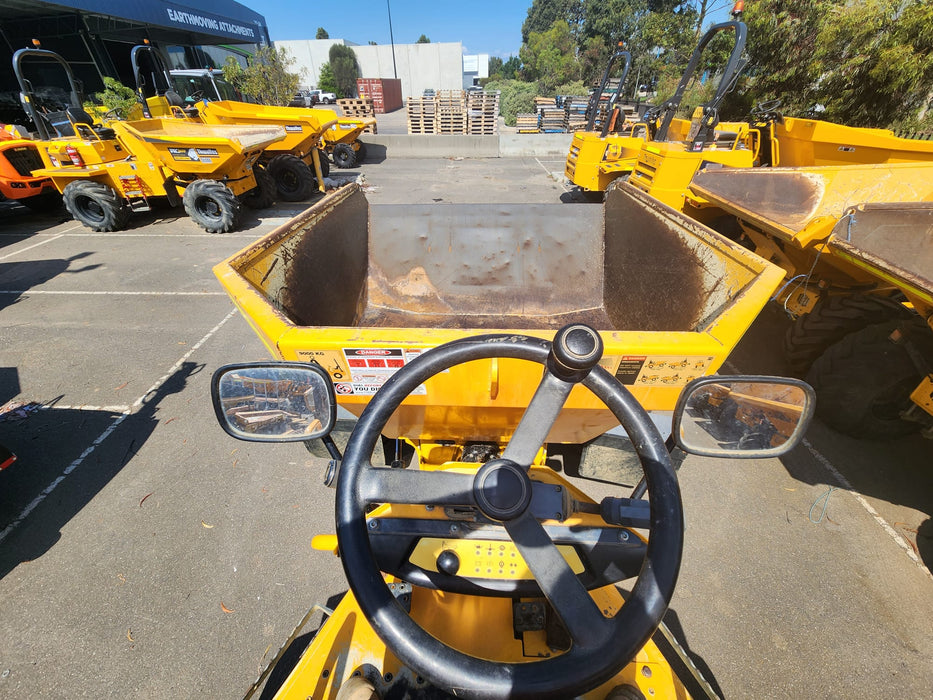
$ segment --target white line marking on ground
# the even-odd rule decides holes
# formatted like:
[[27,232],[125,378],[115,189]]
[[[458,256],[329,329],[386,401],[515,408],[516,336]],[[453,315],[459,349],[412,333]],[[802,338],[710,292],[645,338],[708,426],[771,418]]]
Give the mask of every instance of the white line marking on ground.
[[910,559],[923,571],[933,579],[933,575],[910,545],[875,509],[860,493],[855,490],[849,482],[828,459],[817,450],[805,437],[802,442],[819,463],[835,478],[842,488],[850,493],[855,499],[871,516],[876,522],[897,545],[904,550]]
[[0,294],[25,295],[23,296],[36,295],[88,295],[111,296],[227,296],[226,292],[179,292],[157,291],[88,291],[66,290],[40,290],[30,289],[28,290],[0,290]]
[[[805,438],[801,442],[819,463],[824,467],[837,482],[841,488],[849,493],[869,514],[884,531],[899,547],[903,549],[911,560],[923,571],[933,579],[933,574],[924,564],[910,545],[877,511],[862,494],[855,490],[851,484],[837,468]],[[742,374],[735,365],[727,361],[723,365],[736,374]]]
[[[557,180],[558,184],[567,192],[572,191],[568,184],[566,178],[561,177],[561,178]],[[552,171],[544,165],[540,159],[536,157],[535,160],[542,169],[550,176],[554,176],[554,171]]]
[[235,307],[214,327],[172,366],[165,375],[161,377],[141,396],[129,407],[125,408],[113,421],[61,474],[27,505],[24,509],[0,534],[0,543],[23,522],[36,507],[61,484],[67,476],[80,466],[89,455],[114,432],[117,427],[138,408],[143,404],[147,396],[159,389],[184,362],[206,342],[219,331],[224,324],[238,312]]
[[63,232],[52,237],[43,240],[21,249],[9,253],[0,257],[0,261],[14,256],[29,250],[61,238],[64,234]]
[[65,237],[99,237],[104,236],[116,240],[123,238],[135,237],[148,238],[180,238],[187,237],[216,239],[247,238],[255,239],[257,234],[249,232],[228,233],[224,234],[192,233],[162,234],[156,233],[110,232],[99,233],[87,231],[89,232],[68,233]]
[[[97,232],[87,231],[67,233],[81,226],[75,226],[54,235],[54,239],[62,236],[69,237],[105,237],[116,240],[123,238],[135,237],[152,238],[182,238],[186,237],[219,239],[224,238],[234,238],[255,239],[258,235],[254,232],[236,232],[223,234],[193,233],[177,233],[173,234],[121,232]],[[22,238],[33,234],[19,233],[0,233],[0,237],[15,237]],[[34,234],[38,235],[48,235],[46,234]]]
[[40,407],[43,411],[52,409],[59,410],[88,411],[115,412],[122,412],[130,410],[131,406],[125,405],[98,406],[90,405],[69,405],[53,404]]

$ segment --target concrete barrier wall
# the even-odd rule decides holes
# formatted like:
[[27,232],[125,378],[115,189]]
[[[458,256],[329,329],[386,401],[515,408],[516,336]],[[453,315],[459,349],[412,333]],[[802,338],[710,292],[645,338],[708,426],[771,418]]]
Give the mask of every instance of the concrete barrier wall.
[[377,134],[363,134],[359,139],[367,144],[367,153],[373,153],[370,143],[376,146],[376,151],[383,147],[385,157],[417,158],[424,157],[463,157],[492,158],[499,157],[499,136],[487,136],[451,134],[423,134],[419,135]]
[[503,133],[499,135],[499,157],[528,157],[557,156],[566,157],[574,134],[564,133],[548,134],[550,133],[534,134]]
[[367,144],[368,159],[390,157],[404,158],[449,157],[493,158],[500,157],[566,157],[572,138],[572,134],[511,134],[489,136],[448,134],[405,135],[401,134],[363,134],[360,140]]

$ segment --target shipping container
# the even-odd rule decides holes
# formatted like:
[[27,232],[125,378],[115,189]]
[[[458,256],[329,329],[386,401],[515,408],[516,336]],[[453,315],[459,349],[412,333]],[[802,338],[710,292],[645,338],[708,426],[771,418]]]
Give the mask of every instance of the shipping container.
[[403,104],[400,79],[366,78],[357,78],[357,85],[359,96],[372,98],[376,113],[388,113],[401,108]]

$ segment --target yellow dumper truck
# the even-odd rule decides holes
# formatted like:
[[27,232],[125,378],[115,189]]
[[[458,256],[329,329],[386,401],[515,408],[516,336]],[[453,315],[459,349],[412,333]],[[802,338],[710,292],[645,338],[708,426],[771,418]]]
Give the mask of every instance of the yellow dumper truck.
[[[38,48],[17,50],[13,58],[14,71],[20,84],[22,104],[35,125],[40,137],[37,146],[45,167],[33,171],[33,176],[50,178],[63,197],[66,208],[79,221],[95,231],[113,231],[125,227],[133,211],[151,210],[151,198],[165,198],[173,206],[183,202],[186,212],[200,226],[210,232],[227,232],[237,227],[241,198],[256,194],[258,185],[253,169],[266,147],[286,136],[282,127],[227,127],[189,123],[172,119],[148,119],[132,122],[112,122],[109,127],[98,126],[82,107],[80,94],[69,65],[56,53]],[[34,80],[24,76],[24,63],[31,63],[35,70],[53,63],[53,71],[42,71],[43,77],[53,73],[65,81],[66,88],[38,90]]]
[[[884,130],[853,130],[852,140],[840,139],[840,126],[785,120],[784,131],[804,131],[805,157],[836,161],[834,166],[764,168],[745,171],[700,171],[692,182],[691,196],[734,217],[739,227],[735,237],[756,253],[785,269],[786,281],[775,297],[795,320],[785,337],[784,350],[791,370],[807,377],[819,396],[818,415],[832,427],[858,438],[889,438],[920,429],[933,438],[933,175],[933,143],[899,138]],[[830,143],[849,145],[828,149],[814,136],[825,128]],[[853,159],[868,159],[869,165],[852,165]],[[926,156],[927,162],[902,162]]]
[[[559,205],[370,205],[356,185],[343,188],[216,267],[215,274],[276,360],[219,368],[211,383],[217,417],[229,434],[242,439],[271,441],[328,439],[337,403],[359,418],[343,454],[332,439],[325,483],[336,487],[336,535],[317,535],[313,547],[340,556],[351,589],[328,618],[277,690],[276,697],[321,699],[418,697],[515,698],[688,698],[688,684],[715,695],[691,663],[680,677],[652,639],[673,591],[682,549],[683,513],[668,448],[646,411],[673,416],[671,443],[704,455],[772,456],[795,444],[813,409],[809,387],[793,380],[712,377],[779,283],[780,269],[625,184],[609,193],[602,208]],[[638,474],[632,496],[593,500],[558,472],[589,474],[587,450],[571,465],[566,447],[586,447],[621,424],[629,434]],[[381,437],[405,442],[414,454],[411,464],[387,454],[389,468],[372,456]],[[247,695],[252,695],[310,617],[311,611]],[[614,584],[639,576],[627,601]],[[673,644],[673,660],[688,658]]]

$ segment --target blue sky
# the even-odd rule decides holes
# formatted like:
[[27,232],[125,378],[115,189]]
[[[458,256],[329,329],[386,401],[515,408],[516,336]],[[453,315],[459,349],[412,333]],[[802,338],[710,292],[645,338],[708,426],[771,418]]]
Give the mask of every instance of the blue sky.
[[[531,4],[531,0],[436,0],[432,2],[421,0],[389,0],[395,43],[414,43],[423,32],[432,42],[462,42],[466,53],[486,53],[507,58],[511,54],[517,54],[521,44],[521,27]],[[332,38],[340,38],[359,44],[366,44],[371,40],[381,44],[390,42],[389,24],[386,0],[347,0],[330,3],[311,3],[306,0],[272,0],[264,4],[256,0],[239,0],[245,5],[265,16],[272,40],[313,39],[319,26],[324,28]]]
[[[389,0],[394,38],[396,43],[414,43],[423,32],[432,42],[462,42],[466,54],[485,53],[504,58],[517,54],[521,44],[521,28],[532,0]],[[313,39],[319,26],[327,30],[331,38],[340,38],[359,44],[367,44],[370,40],[387,45],[390,39],[386,0],[345,0],[327,3],[312,3],[307,0],[239,0],[244,4],[265,16],[272,40]],[[733,0],[720,0],[712,3],[713,7],[723,7],[714,17],[718,21],[726,19]]]

